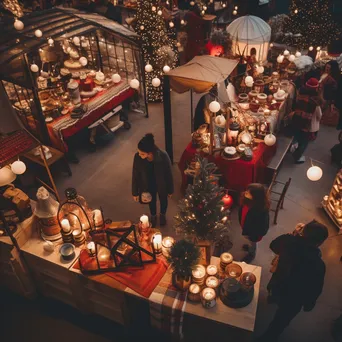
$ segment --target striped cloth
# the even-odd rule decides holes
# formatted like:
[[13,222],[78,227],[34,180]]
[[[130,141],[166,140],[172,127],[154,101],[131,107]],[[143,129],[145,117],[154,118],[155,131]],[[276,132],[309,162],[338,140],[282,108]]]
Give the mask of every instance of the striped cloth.
[[186,306],[187,292],[180,292],[172,286],[172,270],[169,268],[162,279],[149,298],[150,320],[151,326],[159,330],[169,333],[171,333],[174,338],[180,340],[183,338],[183,321],[185,308]]

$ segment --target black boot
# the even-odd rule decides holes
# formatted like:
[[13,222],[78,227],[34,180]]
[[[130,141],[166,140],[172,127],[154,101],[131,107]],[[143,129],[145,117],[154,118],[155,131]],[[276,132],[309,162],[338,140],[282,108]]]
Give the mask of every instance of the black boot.
[[157,216],[155,215],[151,215],[151,219],[150,220],[152,228],[155,228],[157,223]]
[[166,224],[167,223],[165,214],[160,214],[160,226],[165,226]]

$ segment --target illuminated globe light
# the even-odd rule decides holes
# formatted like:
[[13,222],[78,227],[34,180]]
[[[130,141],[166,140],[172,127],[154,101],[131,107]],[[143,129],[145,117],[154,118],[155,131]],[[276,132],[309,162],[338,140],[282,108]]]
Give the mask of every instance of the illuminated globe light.
[[309,49],[309,51],[313,51],[314,47],[313,49],[313,46],[310,46]]
[[136,89],[138,89],[140,84],[138,80],[136,79],[132,79],[130,82],[130,84],[131,88]]
[[177,47],[181,47],[181,43],[179,42],[177,42],[176,45]]
[[144,25],[141,25],[140,28],[140,30],[144,30]]
[[264,67],[262,66],[257,66],[257,68],[256,69],[259,74],[262,74],[264,71]]
[[280,64],[283,63],[284,57],[283,55],[279,55],[277,58],[277,62]]
[[70,45],[66,50],[67,53],[70,53],[72,49],[71,49]]
[[37,31],[36,29],[34,33],[37,38],[43,37],[42,36],[43,34],[41,30],[37,29]]
[[203,15],[204,17],[205,12],[203,9],[201,12],[202,17]]
[[295,9],[294,12],[296,15],[298,13],[298,9]]
[[317,166],[311,166],[307,171],[307,176],[309,180],[313,181],[317,181],[321,179],[323,174],[323,172],[321,168]]
[[209,110],[214,113],[217,113],[221,108],[219,102],[218,102],[216,100],[212,101],[209,105]]
[[14,28],[19,31],[23,30],[24,28],[24,23],[16,18],[14,22]]
[[237,10],[238,10],[238,6],[235,6],[234,9]]
[[149,62],[146,66],[145,64],[145,71],[147,72],[151,72],[153,69],[152,65],[150,65]]
[[159,87],[161,83],[160,79],[157,77],[156,77],[152,79],[152,85],[155,87]]
[[248,84],[253,84],[254,82],[254,80],[252,76],[247,76],[245,79],[245,83]]
[[234,9],[232,13],[234,14],[232,15],[237,15],[237,11],[235,10]]
[[35,73],[39,71],[39,67],[35,64],[33,64],[30,66],[30,70]]
[[290,52],[286,49],[283,54],[285,56],[291,55],[290,54]]
[[207,10],[207,6],[203,6],[203,10],[206,11]]
[[51,47],[54,43],[54,40],[51,38],[48,39],[48,43]]
[[16,179],[16,175],[14,174],[9,166],[5,166],[1,168],[0,169],[0,187],[6,185],[7,185],[11,183]]
[[296,59],[297,58],[301,57],[301,52],[297,51],[295,54]]
[[180,21],[181,25],[185,25],[185,21],[183,19]]
[[190,3],[191,6],[194,6],[195,4],[194,0],[193,2],[192,0]]
[[265,145],[269,146],[273,146],[276,142],[276,139],[275,134],[274,136],[271,132],[270,134],[266,135],[264,139],[264,141]]
[[112,81],[115,83],[119,83],[121,80],[121,76],[118,74],[116,73],[112,75]]
[[19,160],[12,163],[11,168],[11,169],[13,173],[19,175],[23,174],[26,170],[26,167],[25,163]]
[[174,23],[172,22],[173,21],[169,22],[169,27],[172,28],[174,27]]
[[295,58],[296,59],[295,55],[291,54],[288,59],[289,59],[290,62],[294,62]]
[[162,11],[160,10],[156,13],[160,16],[162,15]]
[[88,62],[87,58],[85,57],[81,57],[80,56],[79,61],[82,66],[86,66]]
[[76,37],[73,38],[73,43],[78,46],[79,44],[80,46],[80,38],[76,36]]
[[226,4],[224,2],[222,6],[223,6],[224,9],[226,6]]
[[275,45],[273,43],[270,43],[270,48],[271,48]]
[[315,49],[318,51],[322,50],[321,49],[321,47],[319,46]]
[[154,13],[157,9],[155,6],[152,6],[152,10]]
[[166,73],[167,73],[172,69],[167,65],[166,64],[163,68],[163,72]]

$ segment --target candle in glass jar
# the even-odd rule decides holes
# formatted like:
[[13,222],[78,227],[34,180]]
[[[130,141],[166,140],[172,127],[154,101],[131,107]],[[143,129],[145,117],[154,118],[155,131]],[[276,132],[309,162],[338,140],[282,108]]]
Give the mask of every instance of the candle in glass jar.
[[192,275],[194,279],[200,279],[205,277],[206,271],[204,267],[205,266],[200,265],[196,265],[192,272]]
[[61,220],[61,222],[62,230],[67,233],[68,231],[69,233],[71,229],[69,220],[68,219],[65,219]]
[[206,308],[211,308],[215,306],[216,304],[216,293],[214,289],[210,288],[206,287],[208,288],[203,289],[202,294],[201,292],[202,305]]
[[143,215],[140,217],[140,221],[142,225],[142,228],[148,228],[149,226],[149,219],[147,215]]
[[216,275],[218,271],[217,266],[213,265],[209,265],[206,270],[208,275],[210,276],[214,276]]
[[87,246],[87,250],[90,256],[93,256],[95,253],[95,243],[92,241],[88,243]]
[[161,253],[162,249],[162,234],[159,232],[158,232],[154,234],[152,240],[153,246],[156,253]]
[[220,257],[221,261],[226,264],[228,264],[232,262],[233,260],[233,256],[229,253],[222,253]]
[[209,276],[206,280],[206,286],[210,288],[216,289],[218,287],[219,283],[218,279],[214,276]]
[[189,288],[189,291],[188,296],[189,300],[194,301],[200,301],[200,291],[201,289],[199,285],[197,284],[191,284]]
[[162,253],[164,257],[168,257],[170,254],[171,248],[174,244],[175,240],[171,237],[167,236],[168,237],[163,238],[162,243]]

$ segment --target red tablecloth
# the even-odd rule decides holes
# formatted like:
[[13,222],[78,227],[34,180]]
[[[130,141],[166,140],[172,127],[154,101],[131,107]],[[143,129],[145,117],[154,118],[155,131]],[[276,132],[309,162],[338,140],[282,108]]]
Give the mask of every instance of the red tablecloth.
[[[267,146],[263,143],[259,143],[257,147],[253,152],[253,159],[250,161],[246,161],[241,159],[235,160],[228,160],[221,157],[221,154],[217,154],[212,156],[206,156],[210,161],[215,163],[223,177],[226,188],[240,192],[245,190],[250,183],[258,182],[259,183],[265,183],[265,173],[267,166],[276,152],[276,145],[271,147]],[[189,143],[182,155],[179,166],[182,176],[182,190],[185,190],[187,183],[187,177],[184,172],[188,165],[193,159],[197,153],[195,148]]]

